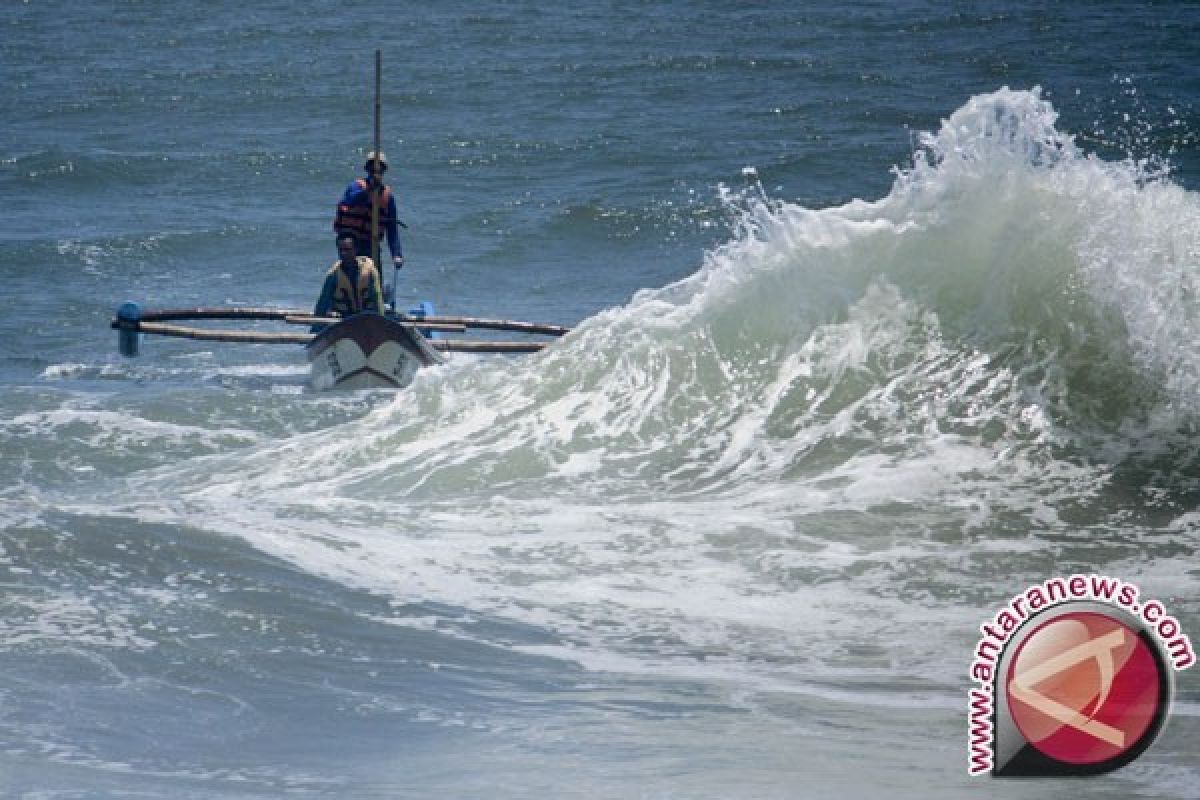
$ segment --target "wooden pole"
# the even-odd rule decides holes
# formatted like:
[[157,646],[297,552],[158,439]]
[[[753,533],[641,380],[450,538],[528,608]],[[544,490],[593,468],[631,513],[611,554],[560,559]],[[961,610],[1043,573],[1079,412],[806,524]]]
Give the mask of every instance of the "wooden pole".
[[[315,338],[315,334],[293,333],[276,333],[253,331],[227,331],[197,328],[152,322],[140,322],[135,329],[141,333],[205,341],[233,343],[280,344],[307,344]],[[540,351],[546,347],[547,342],[515,342],[435,339],[428,342],[435,349],[446,352],[485,353],[527,353]]]
[[[291,324],[312,324],[319,321],[311,318],[310,311],[302,309],[251,307],[199,307],[170,309],[140,311],[140,321],[152,323],[185,320],[276,320]],[[555,325],[509,320],[454,316],[431,316],[422,318],[405,315],[394,315],[395,320],[417,327],[426,327],[432,330],[447,330],[456,332],[464,328],[475,328],[561,336],[569,332],[570,328]],[[133,329],[133,323],[125,322],[118,317],[113,319],[111,327]]]
[[[139,333],[197,340],[230,343],[279,344],[308,344],[316,338],[316,334],[306,333],[276,333],[256,331],[220,330],[198,328],[155,322],[114,319],[111,324],[112,328]],[[437,351],[485,354],[513,354],[539,352],[547,346],[547,342],[525,341],[490,341],[459,339],[431,339],[427,343]],[[308,322],[312,317],[306,319],[296,315],[284,319],[289,322]],[[245,311],[276,312],[268,309],[241,309]],[[190,311],[219,311],[219,309],[194,309]],[[257,318],[246,315],[239,318]],[[278,317],[256,317],[261,319]]]
[[570,332],[571,328],[554,325],[508,320],[439,315],[424,318],[410,317],[402,317],[402,320],[419,327],[425,323],[458,324],[470,328],[511,331],[515,332],[561,336]]
[[[269,344],[306,344],[315,338],[315,334],[287,333],[276,333],[253,331],[230,331],[196,328],[153,322],[139,322],[135,330],[141,333],[208,341]],[[114,323],[114,327],[119,327]]]
[[380,207],[383,189],[382,166],[380,162],[381,138],[381,50],[377,49],[375,53],[375,78],[373,142],[375,158],[372,164],[371,193],[371,251],[372,259],[380,275],[384,274],[380,259],[381,250],[379,234],[380,218]]
[[[281,309],[257,307],[202,307],[190,308],[148,310],[140,312],[140,321],[145,322],[158,322],[193,319],[236,320],[285,320],[287,317],[309,313],[309,311],[297,309]],[[117,324],[120,320],[114,318],[113,327],[124,327]]]
[[[467,330],[467,326],[461,324],[431,323],[405,321],[400,323],[406,327],[443,332],[463,333]],[[339,317],[321,317],[304,314],[285,317],[284,322],[288,324],[305,325],[332,325],[344,320]]]
[[547,346],[546,342],[517,341],[509,342],[442,339],[433,339],[428,342],[435,349],[445,352],[490,353],[523,353],[538,352]]

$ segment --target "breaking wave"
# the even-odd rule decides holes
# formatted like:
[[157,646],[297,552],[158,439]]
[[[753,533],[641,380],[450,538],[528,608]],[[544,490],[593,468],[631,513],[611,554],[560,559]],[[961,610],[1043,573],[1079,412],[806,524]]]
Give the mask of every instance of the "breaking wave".
[[[1200,374],[1200,320],[1197,309],[1200,202],[1150,164],[1105,161],[1081,151],[1038,91],[1002,90],[972,99],[926,137],[885,198],[813,210],[768,197],[760,188],[727,196],[738,234],[708,254],[696,274],[590,318],[554,347],[527,360],[465,361],[420,374],[412,388],[336,424],[140,472],[94,511],[227,533],[319,575],[404,600],[432,600],[521,620],[556,632],[555,654],[647,663],[676,655],[785,669],[823,651],[836,663],[883,663],[906,642],[880,633],[880,624],[914,614],[907,601],[920,599],[920,623],[960,615],[963,592],[1001,580],[982,552],[1019,551],[1031,577],[1051,570],[1035,538],[1105,524],[1128,510],[1105,489],[1137,473],[1154,476],[1155,506],[1186,530],[1197,487],[1194,387]],[[1118,543],[1100,561],[1130,553]]]

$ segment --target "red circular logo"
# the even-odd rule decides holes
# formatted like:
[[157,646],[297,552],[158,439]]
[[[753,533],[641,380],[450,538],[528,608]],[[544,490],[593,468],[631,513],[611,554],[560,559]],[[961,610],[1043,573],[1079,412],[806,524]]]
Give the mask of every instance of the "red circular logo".
[[1154,650],[1139,633],[1117,619],[1099,612],[1083,611],[1061,614],[1039,626],[1022,642],[1010,664],[1005,684],[1011,718],[1027,742],[1047,757],[1068,765],[1095,765],[1139,754],[1154,736],[1165,716],[1164,668]]

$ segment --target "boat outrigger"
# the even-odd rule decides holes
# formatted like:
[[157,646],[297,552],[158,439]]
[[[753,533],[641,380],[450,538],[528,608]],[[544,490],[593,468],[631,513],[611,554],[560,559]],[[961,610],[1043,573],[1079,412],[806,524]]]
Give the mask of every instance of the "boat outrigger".
[[[110,325],[118,331],[119,353],[130,358],[138,355],[142,333],[207,341],[305,345],[310,366],[310,384],[316,389],[403,388],[410,384],[419,368],[444,364],[444,353],[526,353],[540,351],[548,342],[535,340],[492,341],[436,338],[443,332],[461,333],[471,329],[495,330],[560,337],[570,331],[562,326],[509,320],[435,315],[430,303],[425,303],[405,314],[368,312],[346,317],[317,317],[303,310],[253,307],[232,307],[144,310],[134,302],[123,303]],[[317,327],[316,332],[280,332],[189,327],[173,323],[190,320],[272,321]]]

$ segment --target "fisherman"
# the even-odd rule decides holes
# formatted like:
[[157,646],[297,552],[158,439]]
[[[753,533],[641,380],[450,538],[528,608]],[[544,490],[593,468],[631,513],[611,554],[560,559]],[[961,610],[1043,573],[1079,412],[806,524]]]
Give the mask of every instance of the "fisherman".
[[358,256],[374,257],[371,236],[371,191],[378,191],[379,203],[378,236],[381,241],[385,234],[395,270],[401,269],[404,261],[398,229],[401,225],[397,214],[395,197],[390,187],[383,183],[382,175],[389,168],[385,153],[368,152],[364,168],[367,177],[355,179],[346,189],[336,211],[333,227],[338,234],[347,231],[354,235]]
[[[379,273],[371,259],[356,253],[356,238],[351,232],[341,232],[337,238],[337,247],[340,258],[327,273],[320,296],[314,309],[314,316],[325,316],[331,314],[346,317],[362,312],[384,313],[384,304]],[[314,332],[323,326],[314,326]]]

